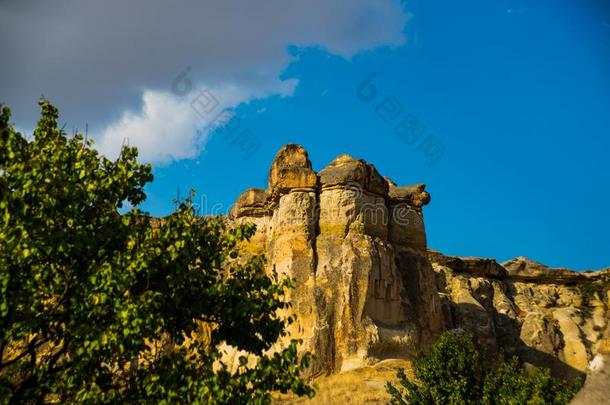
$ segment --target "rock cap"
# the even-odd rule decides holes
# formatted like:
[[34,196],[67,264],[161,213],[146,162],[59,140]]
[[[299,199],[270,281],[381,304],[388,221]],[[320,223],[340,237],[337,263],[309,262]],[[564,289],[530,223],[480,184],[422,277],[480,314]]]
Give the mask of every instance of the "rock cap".
[[281,196],[288,193],[293,189],[306,189],[315,190],[317,183],[317,176],[313,169],[307,152],[302,146],[294,144],[287,144],[278,151],[272,163],[270,170],[267,191],[267,195],[269,203],[273,204],[277,202]]
[[267,203],[267,194],[265,190],[256,188],[250,188],[241,194],[240,194],[229,213],[229,217],[233,219],[246,216],[253,217],[258,217],[272,214],[271,211],[266,207]]
[[361,159],[357,159],[347,154],[342,154],[336,158],[319,173],[320,181],[320,185],[322,189],[339,186],[356,187],[362,187],[363,190],[383,197],[387,197],[388,191],[388,185],[384,178],[380,175],[374,166]]
[[431,199],[430,194],[425,189],[426,185],[422,183],[408,186],[397,186],[393,181],[388,178],[386,178],[389,187],[388,196],[390,203],[406,203],[412,206],[419,208],[429,203]]

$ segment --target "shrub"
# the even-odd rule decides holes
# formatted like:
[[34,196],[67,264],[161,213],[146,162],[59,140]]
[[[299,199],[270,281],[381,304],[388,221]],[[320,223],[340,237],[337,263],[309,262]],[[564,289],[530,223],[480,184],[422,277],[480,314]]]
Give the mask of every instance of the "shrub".
[[571,385],[550,376],[550,370],[537,368],[527,371],[521,368],[516,357],[506,361],[501,357],[491,366],[484,363],[482,350],[476,348],[471,335],[454,331],[444,332],[433,346],[429,355],[419,354],[414,364],[415,382],[408,380],[403,369],[397,371],[399,382],[398,388],[388,381],[386,388],[391,397],[390,404],[545,404],[567,404],[579,388],[579,383]]

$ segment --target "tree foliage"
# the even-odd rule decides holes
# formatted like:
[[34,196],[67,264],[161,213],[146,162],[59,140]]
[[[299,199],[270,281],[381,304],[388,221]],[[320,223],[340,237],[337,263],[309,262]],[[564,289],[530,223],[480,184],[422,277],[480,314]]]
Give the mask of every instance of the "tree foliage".
[[[135,208],[121,216],[118,211],[126,201],[136,208],[145,198],[144,185],[152,180],[151,166],[138,164],[136,148],[125,147],[114,162],[98,154],[81,134],[69,138],[57,125],[58,111],[45,99],[40,101],[42,113],[32,140],[27,140],[9,124],[10,110],[0,105],[0,397],[5,402],[56,402],[269,403],[270,390],[292,391],[299,395],[313,395],[313,391],[299,376],[310,360],[309,355],[297,356],[297,341],[293,341],[283,350],[270,352],[271,345],[284,335],[287,321],[276,314],[287,306],[283,291],[291,285],[263,272],[261,259],[239,259],[237,245],[253,235],[254,226],[228,227],[222,218],[199,218],[194,215],[190,199],[184,200],[172,215],[160,221],[148,218]],[[223,363],[219,345],[222,341],[254,356],[241,356],[236,370]]]
[[521,368],[516,357],[506,361],[501,357],[492,365],[485,362],[482,350],[475,347],[472,335],[450,331],[444,333],[434,344],[429,355],[419,354],[414,364],[414,372],[415,382],[408,379],[403,368],[398,370],[399,387],[388,382],[386,388],[391,397],[390,404],[484,404],[489,405],[528,404],[532,405],[553,404],[567,404],[579,389],[579,383],[571,385],[552,377],[548,369],[533,368],[527,371]]

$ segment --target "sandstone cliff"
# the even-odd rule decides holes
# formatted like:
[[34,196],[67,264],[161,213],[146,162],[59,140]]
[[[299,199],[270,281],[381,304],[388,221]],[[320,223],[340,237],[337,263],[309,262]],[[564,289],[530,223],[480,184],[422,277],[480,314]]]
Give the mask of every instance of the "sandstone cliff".
[[313,170],[306,151],[298,145],[287,145],[278,152],[271,166],[267,189],[249,189],[239,196],[228,217],[237,223],[254,222],[258,232],[244,248],[252,254],[265,254],[269,270],[294,278],[295,287],[288,296],[298,320],[291,328],[290,335],[304,339],[304,348],[317,355],[313,374],[340,372],[392,358],[408,358],[416,347],[426,349],[444,329],[461,328],[472,331],[491,353],[500,351],[517,354],[526,362],[551,367],[555,374],[567,377],[582,375],[598,352],[609,343],[610,270],[580,273],[562,269],[552,269],[522,257],[500,264],[491,259],[450,257],[428,250],[422,209],[431,199],[423,184],[401,187],[381,176],[370,163],[342,154],[317,174]]
[[562,269],[552,269],[524,258],[516,258],[501,265],[490,259],[446,257],[436,252],[430,252],[429,257],[436,272],[439,291],[443,296],[443,304],[448,327],[459,327],[473,331],[492,353],[499,351],[517,355],[526,362],[551,368],[555,374],[568,379],[584,375],[589,363],[610,336],[609,314],[610,298],[610,270],[587,273],[580,273]]

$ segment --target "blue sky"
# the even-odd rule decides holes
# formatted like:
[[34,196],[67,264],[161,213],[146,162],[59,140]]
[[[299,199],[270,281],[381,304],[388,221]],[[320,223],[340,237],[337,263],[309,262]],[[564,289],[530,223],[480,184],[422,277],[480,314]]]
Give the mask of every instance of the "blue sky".
[[[157,128],[162,120],[178,129],[170,135],[161,135],[148,145],[143,140],[144,159],[155,163],[155,181],[147,187],[149,198],[142,208],[157,216],[170,213],[178,190],[183,195],[195,188],[207,212],[226,212],[240,192],[249,187],[264,187],[270,163],[278,149],[286,143],[299,143],[307,149],[316,171],[344,152],[373,163],[382,174],[401,184],[426,183],[433,200],[424,212],[430,247],[448,254],[493,257],[501,261],[520,255],[552,265],[587,270],[610,266],[610,170],[607,158],[610,147],[610,7],[595,1],[484,1],[410,1],[402,6],[391,1],[348,3],[341,10],[331,9],[326,20],[319,21],[304,8],[300,15],[285,14],[287,23],[263,36],[263,28],[228,24],[229,35],[212,32],[217,47],[194,59],[201,41],[182,45],[189,50],[174,56],[170,63],[150,62],[160,73],[142,74],[150,83],[123,73],[125,97],[106,100],[124,110],[73,105],[65,98],[70,122],[82,128],[82,119],[90,123],[101,144],[126,137],[139,146],[138,134],[129,135],[129,130]],[[215,133],[205,133],[201,139],[192,139],[193,126],[205,128],[205,119],[183,122],[178,119],[201,89],[209,89],[262,144],[247,160],[239,146]],[[402,108],[401,117],[411,114],[426,130],[411,146],[393,131],[398,121],[385,122],[375,110],[390,95]],[[148,110],[142,88],[171,94],[172,80],[188,66],[192,88],[182,101],[152,97]],[[434,136],[447,152],[432,166],[417,145],[429,136]],[[377,97],[366,104],[357,95],[357,87],[373,72]],[[262,46],[246,58],[244,50],[231,54],[249,35],[266,45],[285,33],[285,39],[271,47],[246,44],[243,49]],[[168,108],[150,123],[136,122],[139,107],[150,119],[159,108],[155,102]],[[32,124],[25,106],[15,124],[26,131]],[[65,86],[48,90],[61,111]],[[211,69],[210,54],[228,60]],[[96,123],[93,111],[103,118]],[[158,153],[171,150],[171,156]]]

